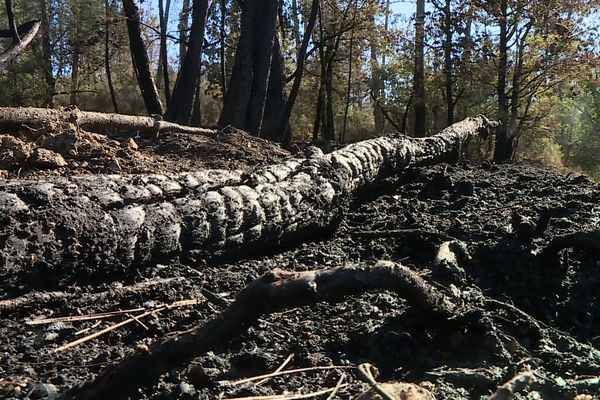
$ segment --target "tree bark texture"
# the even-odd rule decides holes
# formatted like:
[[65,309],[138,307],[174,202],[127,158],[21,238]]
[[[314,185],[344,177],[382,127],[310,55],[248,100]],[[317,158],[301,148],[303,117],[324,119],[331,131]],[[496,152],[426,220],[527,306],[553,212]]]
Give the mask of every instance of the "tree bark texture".
[[35,130],[40,137],[41,130],[52,131],[60,131],[71,128],[76,129],[80,127],[88,129],[113,129],[154,133],[165,132],[173,132],[214,136],[218,132],[212,129],[183,126],[156,118],[141,116],[81,111],[75,107],[69,107],[63,110],[40,108],[8,108],[0,107],[0,128],[4,130],[13,128],[18,129]]
[[[23,52],[31,42],[37,33],[40,27],[40,21],[32,21],[24,24],[17,28],[18,32],[24,31],[19,42],[14,42],[0,54],[0,72],[3,70]],[[0,31],[0,37],[6,37],[6,31]],[[7,37],[12,37],[11,31],[8,31],[10,36]]]
[[254,2],[245,2],[241,4],[242,11],[240,36],[236,50],[233,69],[225,97],[223,110],[219,120],[219,126],[231,125],[248,131],[254,135],[259,135],[265,108],[275,33],[275,26],[279,0],[258,0]]
[[208,8],[208,0],[194,0],[193,2],[191,31],[189,37],[187,49],[182,66],[175,84],[172,97],[165,115],[167,120],[186,125],[190,125],[191,121],[197,85],[199,84],[200,67],[202,50],[203,46],[206,20]]
[[142,34],[140,26],[140,11],[135,0],[123,0],[123,7],[126,18],[131,51],[134,62],[134,66],[137,72],[138,82],[146,108],[149,114],[163,115],[163,110],[157,89],[153,80],[146,48],[142,38]]
[[384,137],[358,142],[326,155],[316,155],[308,159],[290,159],[282,164],[268,166],[249,174],[238,171],[213,170],[165,175],[103,175],[76,177],[58,177],[42,181],[0,180],[0,278],[16,287],[24,282],[42,282],[47,285],[60,280],[62,275],[75,272],[104,276],[111,273],[132,273],[138,268],[175,259],[196,260],[235,255],[248,250],[255,252],[263,246],[273,246],[289,240],[295,241],[320,229],[328,228],[343,215],[354,192],[365,184],[385,175],[401,171],[409,167],[426,165],[455,159],[462,141],[477,133],[483,134],[495,124],[480,116],[464,120],[429,138]]

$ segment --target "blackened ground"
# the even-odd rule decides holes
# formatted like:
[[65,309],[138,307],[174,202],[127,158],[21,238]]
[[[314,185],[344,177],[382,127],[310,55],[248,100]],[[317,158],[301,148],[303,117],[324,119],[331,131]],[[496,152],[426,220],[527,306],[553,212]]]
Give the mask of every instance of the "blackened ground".
[[[260,385],[232,386],[229,381],[272,371],[290,354],[294,355],[287,368],[334,365],[354,366],[367,361],[380,369],[379,381],[401,380],[419,383],[433,392],[438,399],[484,399],[500,384],[528,365],[537,373],[537,382],[516,398],[571,399],[580,392],[600,397],[600,268],[600,255],[568,250],[559,270],[538,255],[552,238],[565,233],[600,230],[600,188],[589,180],[522,164],[469,163],[460,165],[425,167],[372,185],[357,197],[351,211],[333,232],[316,232],[312,240],[286,249],[275,249],[232,264],[184,265],[156,265],[123,282],[85,287],[54,288],[77,294],[68,299],[2,313],[0,325],[0,397],[52,398],[54,389],[62,396],[71,396],[86,381],[102,373],[104,368],[168,333],[191,328],[221,311],[245,285],[272,268],[303,270],[329,268],[359,261],[395,260],[410,267],[453,296],[480,309],[479,322],[449,328],[449,324],[425,324],[398,295],[386,292],[367,293],[336,304],[318,304],[263,317],[242,337],[165,376],[154,387],[140,388],[138,398],[225,398],[301,391],[305,393],[334,386],[344,370],[351,384],[338,391],[337,398],[349,398],[365,389],[354,369],[316,371],[279,377]],[[25,321],[43,317],[85,314],[156,305],[186,299],[200,299],[199,306],[169,310],[114,331],[72,349],[54,354],[54,348],[125,318],[29,326]],[[81,301],[89,294],[150,279],[184,277],[133,295],[113,296],[100,302]],[[515,218],[537,221],[542,213],[552,216],[548,227],[540,237],[529,239],[527,232],[515,232]],[[434,260],[441,245],[451,238],[464,242],[468,253],[457,251],[456,262]]]

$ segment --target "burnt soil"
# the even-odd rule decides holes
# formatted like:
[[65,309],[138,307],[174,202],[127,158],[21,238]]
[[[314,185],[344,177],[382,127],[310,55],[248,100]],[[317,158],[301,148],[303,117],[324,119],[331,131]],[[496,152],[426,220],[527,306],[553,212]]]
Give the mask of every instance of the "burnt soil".
[[[600,254],[567,248],[559,259],[545,259],[539,254],[553,238],[571,232],[600,231],[600,187],[587,178],[520,163],[499,165],[475,161],[417,169],[374,183],[358,193],[349,212],[339,225],[326,232],[315,232],[311,240],[280,248],[260,249],[251,257],[226,263],[150,265],[116,281],[108,276],[93,284],[46,288],[66,294],[64,299],[0,311],[0,398],[70,398],[109,366],[170,333],[188,329],[209,320],[235,299],[235,294],[259,276],[272,269],[299,270],[321,269],[359,262],[396,261],[420,273],[428,282],[476,309],[477,323],[454,324],[425,322],[399,295],[385,291],[366,293],[335,304],[321,303],[259,318],[244,335],[163,376],[154,386],[141,388],[133,398],[172,399],[208,399],[316,391],[334,386],[344,372],[346,385],[337,392],[337,398],[349,399],[368,388],[354,367],[367,361],[379,368],[378,382],[402,380],[419,384],[440,399],[487,399],[497,386],[527,367],[536,373],[536,381],[515,399],[573,399],[578,393],[600,398]],[[57,174],[166,172],[210,168],[251,168],[280,160],[289,154],[273,145],[240,133],[224,134],[219,141],[184,135],[165,135],[155,139],[134,137],[135,146],[124,136],[107,139],[91,135],[99,143],[92,152],[79,145],[77,153],[64,148],[66,166],[43,169],[33,167],[27,157],[15,158],[4,170],[3,176],[37,178]],[[126,319],[125,315],[104,319],[28,325],[34,319],[145,308],[186,299],[198,299],[198,305],[166,310],[62,352],[53,352],[57,347]],[[232,381],[273,371],[289,356],[293,355],[286,369],[337,365],[341,368],[283,375],[260,384],[233,385]],[[547,228],[537,237],[530,238],[525,224],[515,224],[516,220],[537,222],[543,214],[551,217]],[[441,245],[450,240],[458,241],[455,259],[435,260]],[[159,282],[133,294],[122,289],[147,280]],[[22,140],[30,153],[40,143]],[[107,292],[99,301],[93,294]]]

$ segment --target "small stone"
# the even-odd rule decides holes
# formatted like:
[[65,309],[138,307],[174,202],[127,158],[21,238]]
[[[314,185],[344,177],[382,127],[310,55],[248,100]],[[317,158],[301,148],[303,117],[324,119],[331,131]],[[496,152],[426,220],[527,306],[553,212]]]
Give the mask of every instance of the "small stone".
[[46,149],[42,148],[35,149],[33,154],[28,161],[31,165],[35,167],[51,169],[64,167],[67,166],[67,163],[62,156],[58,153],[51,150]]
[[183,381],[179,384],[179,392],[180,396],[179,397],[183,399],[192,399],[196,393],[196,391],[193,386]]
[[58,391],[56,387],[52,384],[48,383],[36,383],[33,388],[29,395],[29,399],[37,399],[52,400],[56,399],[58,395]]
[[139,148],[138,144],[136,142],[133,138],[130,138],[125,141],[121,143],[121,146],[132,150],[138,150]]

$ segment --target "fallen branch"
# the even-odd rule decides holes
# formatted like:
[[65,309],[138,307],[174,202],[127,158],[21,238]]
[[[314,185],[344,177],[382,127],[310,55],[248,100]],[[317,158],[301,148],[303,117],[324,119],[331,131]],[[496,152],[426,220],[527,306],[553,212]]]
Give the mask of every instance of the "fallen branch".
[[[234,258],[244,251],[256,254],[283,242],[296,242],[334,225],[343,215],[356,191],[368,183],[410,167],[428,165],[452,159],[460,147],[460,142],[471,136],[486,131],[495,124],[480,115],[450,126],[438,134],[427,138],[383,137],[356,143],[325,155],[319,154],[307,159],[291,159],[282,164],[265,167],[251,174],[213,170],[167,175],[136,175],[132,176],[102,175],[31,181],[8,180],[0,181],[0,237],[9,238],[0,242],[0,278],[13,287],[24,286],[34,278],[52,286],[66,273],[88,273],[100,278],[112,273],[134,271],[156,262],[164,263],[177,258],[196,261],[220,257]],[[50,110],[43,110],[51,115],[59,115]],[[29,257],[22,257],[25,248]]]
[[347,386],[350,384],[336,385],[337,386],[330,388],[324,389],[317,391],[309,393],[301,394],[287,394],[273,395],[255,396],[251,396],[231,398],[223,399],[226,400],[298,400],[312,398],[316,397],[336,391],[343,387]]
[[[156,286],[179,284],[185,279],[178,276],[178,278],[153,279],[131,285],[112,288],[106,291],[95,293],[86,293],[57,291],[51,292],[32,292],[22,296],[12,299],[0,300],[0,314],[17,310],[24,310],[33,307],[38,307],[53,303],[60,301],[77,301],[78,304],[89,304],[100,303],[110,298],[121,297],[130,295],[143,293]],[[29,322],[30,324],[39,323],[37,319]]]
[[110,129],[128,131],[137,131],[157,134],[165,132],[196,134],[215,137],[218,131],[211,129],[186,126],[162,120],[160,116],[151,117],[95,112],[80,111],[77,107],[71,106],[61,110],[44,108],[14,108],[0,107],[0,125],[3,129],[14,128],[31,130],[43,128],[50,131],[63,131],[67,129],[80,127],[92,130],[105,130]]
[[[307,372],[327,370],[336,369],[350,369],[355,367],[347,366],[331,365],[329,366],[319,366],[300,368],[281,371],[274,371],[274,372],[257,376],[246,378],[231,382],[232,385],[240,385],[251,382],[256,380],[260,380],[269,379],[275,377],[287,375]],[[257,385],[261,382],[257,382],[256,385]]]
[[[590,231],[588,232],[578,232],[555,237],[550,242],[540,254],[540,260],[554,268],[560,268],[561,264],[559,254],[562,250],[569,248],[577,248],[588,252],[592,255],[600,256],[600,231]],[[562,272],[566,273],[566,269]]]
[[[27,32],[24,33],[18,42],[14,42],[6,49],[0,54],[0,72],[1,72],[24,51],[31,42],[36,35],[40,27],[40,21],[33,21],[23,25],[29,28]],[[19,29],[16,30],[20,31]]]
[[463,314],[464,309],[443,293],[427,283],[413,271],[401,265],[383,261],[372,266],[360,265],[315,271],[291,272],[275,270],[259,278],[238,294],[235,302],[212,320],[183,334],[162,340],[151,347],[148,352],[131,356],[112,369],[107,370],[103,375],[80,393],[79,399],[123,398],[139,387],[156,381],[161,374],[181,366],[197,356],[227,343],[247,330],[260,316],[290,308],[309,305],[322,301],[339,301],[348,295],[358,294],[375,289],[393,290],[407,300],[409,304],[419,312],[421,318],[443,324]]

